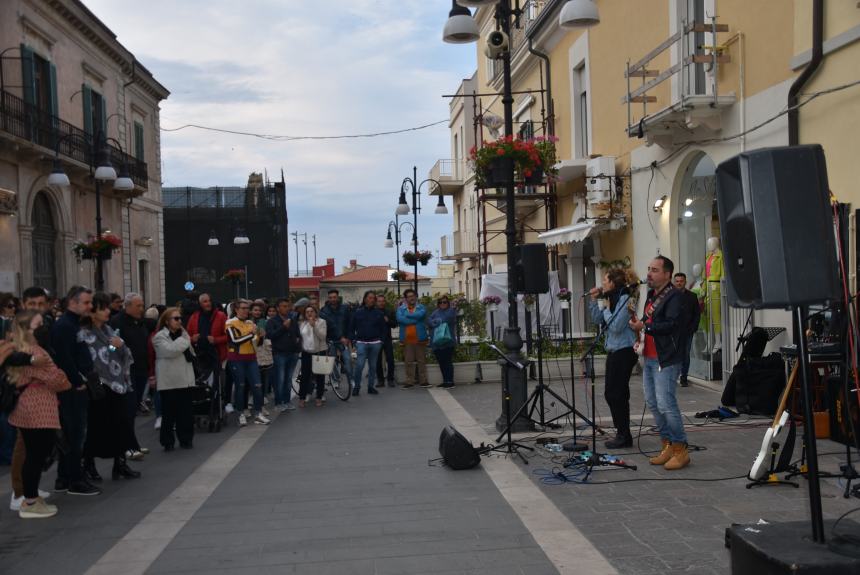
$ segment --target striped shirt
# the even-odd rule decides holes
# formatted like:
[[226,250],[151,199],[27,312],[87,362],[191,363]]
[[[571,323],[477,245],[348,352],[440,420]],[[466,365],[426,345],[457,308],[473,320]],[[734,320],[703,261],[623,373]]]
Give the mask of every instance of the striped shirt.
[[256,360],[256,352],[253,344],[253,340],[255,336],[254,332],[256,327],[253,321],[249,320],[244,320],[234,317],[227,321],[225,327],[228,337],[228,353],[227,357],[228,361],[252,361]]

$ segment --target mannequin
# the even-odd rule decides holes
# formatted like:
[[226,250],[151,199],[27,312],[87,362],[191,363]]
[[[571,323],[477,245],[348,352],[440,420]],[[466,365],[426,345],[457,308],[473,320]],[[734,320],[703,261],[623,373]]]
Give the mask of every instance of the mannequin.
[[692,266],[692,280],[689,289],[698,293],[702,286],[702,264],[697,263]]
[[706,321],[705,328],[711,325],[714,335],[714,346],[711,352],[715,353],[721,349],[722,340],[721,333],[721,281],[724,272],[722,254],[719,237],[710,237],[707,241],[708,256],[705,263],[702,295],[704,302],[702,318]]

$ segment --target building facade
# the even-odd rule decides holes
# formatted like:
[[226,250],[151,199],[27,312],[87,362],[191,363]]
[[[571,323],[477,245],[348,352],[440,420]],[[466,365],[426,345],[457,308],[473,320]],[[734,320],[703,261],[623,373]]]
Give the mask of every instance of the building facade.
[[[17,292],[34,283],[60,295],[73,284],[95,285],[94,260],[77,260],[72,250],[75,243],[95,235],[96,193],[93,171],[103,145],[113,167],[120,173],[127,170],[135,185],[132,191],[116,192],[108,182],[101,185],[100,206],[103,229],[122,239],[122,248],[104,263],[105,290],[120,292],[139,291],[149,303],[164,300],[159,103],[170,94],[134,56],[117,41],[114,33],[78,0],[10,0],[0,4],[0,204],[0,240],[5,248],[0,255],[0,290]],[[58,151],[60,166],[71,181],[69,188],[54,188],[46,184]]]
[[[359,304],[362,300],[364,293],[371,290],[377,293],[392,292],[397,293],[397,281],[390,278],[394,270],[386,266],[375,265],[365,266],[360,266],[352,259],[350,265],[352,270],[332,277],[328,277],[321,280],[319,290],[321,295],[332,289],[338,289],[343,301],[350,304]],[[419,296],[431,295],[431,278],[418,275],[418,292]],[[405,279],[400,281],[401,292],[413,287],[414,275],[409,272],[405,272]]]
[[[261,173],[251,173],[246,187],[219,187],[207,188],[173,187],[164,189],[164,229],[167,279],[167,301],[173,303],[185,297],[187,282],[191,282],[193,291],[206,291],[220,301],[227,301],[236,297],[257,298],[274,298],[288,295],[291,288],[289,284],[288,237],[285,184],[281,182],[265,182]],[[227,274],[231,271],[241,270],[241,276],[233,280]]]
[[[658,253],[671,258],[692,284],[716,286],[706,297],[706,319],[694,345],[694,374],[703,379],[719,379],[735,365],[735,341],[747,324],[790,328],[790,316],[780,311],[751,312],[728,307],[722,277],[708,277],[708,239],[720,237],[714,175],[717,164],[744,150],[789,144],[787,105],[789,89],[810,57],[813,0],[744,2],[739,0],[596,0],[601,22],[589,28],[560,28],[559,15],[566,0],[524,1],[522,40],[512,39],[512,76],[514,95],[515,133],[530,119],[542,118],[546,131],[558,137],[559,181],[543,204],[524,217],[518,200],[518,243],[542,241],[548,246],[550,269],[558,269],[561,285],[580,293],[597,284],[607,266],[629,267],[643,277],[648,263]],[[825,147],[832,190],[842,202],[853,202],[852,139],[858,128],[858,89],[846,89],[817,99],[800,110],[800,143],[820,143]],[[824,61],[803,92],[807,94],[856,81],[860,12],[855,2],[825,2]],[[486,95],[500,92],[498,63],[485,58],[482,39],[477,47],[478,65],[472,90]],[[476,259],[481,274],[503,271],[504,255],[492,254]],[[493,6],[479,8],[474,16],[484,37],[494,27]],[[476,115],[501,114],[500,96],[483,96]],[[588,319],[573,313],[573,332],[586,331]],[[459,136],[457,109],[451,108],[452,144]],[[771,342],[772,348],[788,341],[790,329]],[[454,234],[467,226],[454,218]],[[465,270],[455,270],[455,283],[460,281]],[[483,226],[479,215],[467,225]],[[468,166],[462,183],[469,182]]]

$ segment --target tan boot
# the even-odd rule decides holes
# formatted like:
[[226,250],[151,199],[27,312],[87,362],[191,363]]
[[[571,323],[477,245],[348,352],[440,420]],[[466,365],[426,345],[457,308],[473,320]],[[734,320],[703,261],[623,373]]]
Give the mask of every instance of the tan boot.
[[683,468],[690,464],[690,458],[688,452],[688,446],[684,443],[673,443],[671,447],[672,457],[664,464],[664,469],[669,470],[678,470]]
[[662,441],[662,448],[660,454],[655,457],[650,458],[649,461],[652,465],[664,465],[672,458],[671,441],[664,439]]

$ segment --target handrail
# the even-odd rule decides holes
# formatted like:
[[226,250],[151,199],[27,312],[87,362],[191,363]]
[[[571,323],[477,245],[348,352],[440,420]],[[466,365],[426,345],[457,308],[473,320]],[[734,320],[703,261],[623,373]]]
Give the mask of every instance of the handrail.
[[[92,164],[93,135],[6,91],[1,91],[0,96],[0,130],[50,150],[52,154],[57,152],[64,156],[85,164]],[[114,145],[107,144],[107,148],[111,163],[117,166],[127,165],[132,181],[141,188],[148,188],[148,169],[146,163],[124,152]]]

